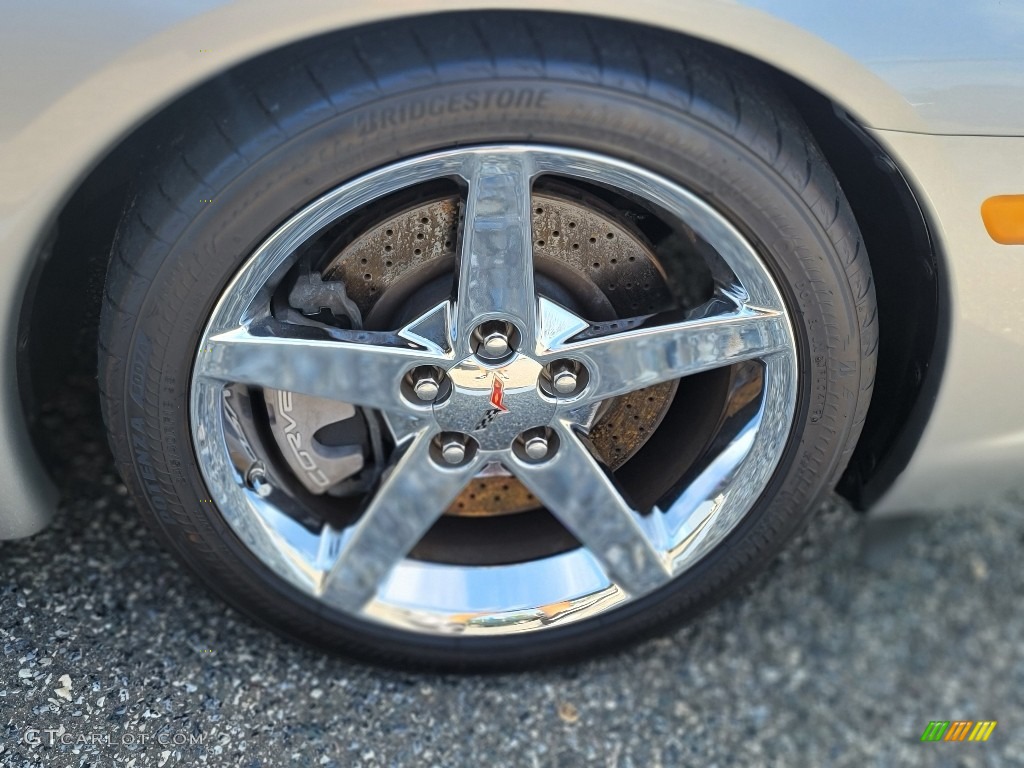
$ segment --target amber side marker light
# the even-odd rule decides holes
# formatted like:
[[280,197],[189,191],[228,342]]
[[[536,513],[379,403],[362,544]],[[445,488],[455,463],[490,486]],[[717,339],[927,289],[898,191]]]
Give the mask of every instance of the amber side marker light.
[[982,219],[989,234],[993,240],[1001,244],[1010,245],[1024,245],[1024,195],[1002,195],[989,198],[982,203],[981,210]]

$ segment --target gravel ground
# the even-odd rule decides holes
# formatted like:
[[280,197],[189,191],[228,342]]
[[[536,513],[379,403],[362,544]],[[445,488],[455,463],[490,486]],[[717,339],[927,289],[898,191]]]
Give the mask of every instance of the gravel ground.
[[[826,503],[808,531],[758,580],[689,627],[616,656],[549,671],[486,677],[420,675],[365,667],[288,644],[220,604],[155,545],[113,471],[95,412],[84,406],[61,426],[68,456],[64,477],[70,494],[53,527],[30,540],[0,543],[0,766],[285,766],[681,766],[785,766],[1024,765],[1024,571],[1018,567],[1024,541],[1024,503],[1015,501],[937,518],[868,522],[836,501]],[[1000,722],[988,743],[922,744],[919,736],[932,719],[995,719]]]

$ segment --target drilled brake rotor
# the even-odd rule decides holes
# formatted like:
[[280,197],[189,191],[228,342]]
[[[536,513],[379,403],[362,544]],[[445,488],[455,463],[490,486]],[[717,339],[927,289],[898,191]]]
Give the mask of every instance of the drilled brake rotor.
[[[670,308],[674,303],[664,275],[650,247],[611,206],[594,196],[574,190],[534,192],[532,219],[535,269],[540,277],[564,290],[567,295],[553,298],[573,301],[582,315],[601,322],[638,316]],[[323,281],[342,281],[349,297],[369,322],[399,312],[403,304],[415,303],[415,290],[426,281],[454,270],[459,217],[459,198],[453,195],[420,203],[376,225],[349,241],[323,270]],[[610,468],[616,469],[635,454],[661,422],[676,390],[676,382],[667,382],[618,397],[606,404],[589,434],[594,448]],[[534,508],[539,504],[520,481],[504,473],[478,476],[449,507],[447,514],[462,516],[487,516],[509,514]]]

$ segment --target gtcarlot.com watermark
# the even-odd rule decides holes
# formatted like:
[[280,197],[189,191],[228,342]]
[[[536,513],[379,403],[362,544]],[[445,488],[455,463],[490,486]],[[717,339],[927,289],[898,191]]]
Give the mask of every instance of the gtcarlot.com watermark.
[[160,732],[152,733],[136,732],[112,733],[108,731],[89,731],[76,733],[62,727],[42,729],[27,728],[22,737],[23,742],[31,746],[82,746],[87,745],[124,746],[147,745],[172,746],[176,747],[202,745],[204,734],[200,733],[172,732]]

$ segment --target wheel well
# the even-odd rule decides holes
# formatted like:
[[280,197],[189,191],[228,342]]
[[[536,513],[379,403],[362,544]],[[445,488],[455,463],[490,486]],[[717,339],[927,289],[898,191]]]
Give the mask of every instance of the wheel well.
[[[922,433],[937,392],[947,337],[947,293],[940,257],[913,189],[892,159],[840,107],[796,79],[759,62],[762,74],[790,99],[814,134],[849,200],[864,237],[874,275],[881,332],[876,386],[863,434],[837,489],[858,508],[866,508],[881,495],[906,465]],[[54,438],[39,426],[42,409],[60,409],[57,384],[70,376],[87,377],[95,385],[97,326],[106,269],[117,222],[126,205],[130,179],[151,152],[174,133],[176,110],[191,94],[184,94],[127,135],[103,157],[67,200],[47,237],[22,312],[18,363],[19,387],[36,443],[44,457],[56,457]],[[52,350],[70,348],[73,354],[53,355]],[[67,317],[77,318],[70,332]],[[281,53],[273,50],[261,56],[272,57]],[[217,78],[231,78],[232,69]]]
[[949,333],[949,291],[942,257],[916,193],[896,162],[839,106],[790,77],[776,72],[775,76],[807,123],[837,176],[855,214],[871,263],[878,307],[880,335],[876,381],[863,433],[836,490],[859,509],[868,509],[883,494],[908,464],[932,412],[945,362]]

